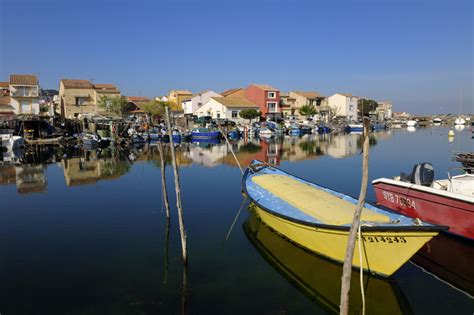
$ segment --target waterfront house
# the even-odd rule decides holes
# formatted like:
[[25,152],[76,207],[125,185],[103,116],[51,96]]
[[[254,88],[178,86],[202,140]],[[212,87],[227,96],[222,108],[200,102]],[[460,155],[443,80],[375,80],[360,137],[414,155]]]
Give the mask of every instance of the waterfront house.
[[377,115],[379,120],[384,120],[391,119],[393,114],[392,109],[393,111],[393,106],[391,102],[389,101],[379,101],[376,110]]
[[241,88],[232,88],[234,89],[229,89],[224,91],[221,93],[222,97],[234,97],[245,98],[245,89]]
[[398,120],[406,120],[410,118],[412,116],[409,113],[405,112],[393,112],[392,117],[393,119]]
[[239,116],[240,111],[244,110],[251,109],[259,110],[259,106],[249,101],[244,98],[234,97],[211,97],[209,101],[196,111],[195,114],[199,117],[206,116],[210,116],[213,118],[221,118],[231,120],[235,122],[247,122]]
[[130,114],[137,115],[144,115],[143,106],[147,103],[151,101],[150,99],[146,97],[134,96],[125,96],[125,98],[127,102],[126,112]]
[[0,97],[3,96],[10,96],[10,93],[9,82],[0,82]]
[[281,111],[283,116],[293,116],[296,110],[295,104],[296,100],[295,98],[289,96],[289,93],[280,93],[280,105]]
[[344,118],[349,121],[356,121],[357,119],[358,97],[351,94],[345,93],[336,93],[329,97],[328,98],[328,105],[332,112],[332,116],[335,117]]
[[196,94],[190,99],[182,102],[184,113],[186,115],[192,115],[200,108],[205,104],[212,98],[210,97],[221,97],[221,95],[213,91],[207,90],[209,91],[204,91]]
[[116,86],[112,84],[92,84],[89,80],[66,79],[62,79],[60,82],[59,95],[59,101],[61,116],[71,119],[76,117],[79,115],[88,114],[93,115],[105,110],[97,107],[99,101],[102,96],[113,97],[121,97],[120,92]]
[[[112,84],[93,84],[94,92],[94,101],[96,105],[98,105],[100,100],[102,97],[115,98],[120,98],[121,96],[120,90],[114,85]],[[100,110],[105,111],[105,109],[99,109],[100,112]]]
[[190,100],[193,96],[192,92],[191,92],[187,90],[171,90],[168,95],[168,98],[167,96],[169,102],[173,103],[171,106],[171,111],[177,112],[181,112],[183,111],[182,102],[188,100]]
[[0,128],[7,122],[9,122],[13,120],[14,116],[14,110],[10,103],[10,96],[0,96]]
[[89,113],[96,113],[97,109],[94,97],[94,90],[93,85],[89,80],[66,79],[60,80],[59,95],[59,99],[60,113],[62,117],[71,119],[76,117],[80,114]]
[[295,99],[294,108],[292,108],[292,115],[299,116],[303,116],[299,112],[300,108],[307,105],[314,106],[317,111],[320,112],[321,108],[324,103],[325,97],[320,94],[316,92],[300,91],[290,91],[288,96]]
[[10,104],[13,108],[15,114],[30,114],[39,115],[39,89],[38,80],[35,75],[29,75],[11,74],[9,83],[10,97]]
[[259,110],[261,111],[263,116],[272,119],[272,118],[281,117],[282,113],[279,105],[280,103],[280,92],[279,90],[268,85],[258,84],[252,84],[245,89],[245,98],[249,101],[259,106]]

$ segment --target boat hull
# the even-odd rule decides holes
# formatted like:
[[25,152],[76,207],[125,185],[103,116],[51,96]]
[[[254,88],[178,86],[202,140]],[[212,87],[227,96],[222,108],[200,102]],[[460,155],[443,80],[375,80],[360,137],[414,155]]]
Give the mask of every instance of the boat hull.
[[213,139],[221,137],[220,136],[220,132],[218,131],[214,131],[216,132],[192,132],[191,135],[192,139]]
[[[437,232],[381,231],[367,231],[362,233],[363,245],[363,262],[362,266],[364,270],[374,273],[384,277],[388,277],[394,273],[414,255],[425,243],[438,234]],[[348,240],[349,231],[314,227],[287,220],[272,214],[256,206],[256,211],[264,223],[283,236],[305,248],[339,263],[343,263]],[[358,241],[357,240],[352,263],[353,267],[360,268],[360,261]]]
[[449,226],[449,232],[472,240],[474,239],[474,209],[473,204],[467,201],[459,200],[416,189],[415,185],[410,185],[410,187],[396,186],[398,185],[378,181],[374,181],[373,184],[375,191],[377,203],[378,204],[397,212],[413,218],[418,218],[424,221],[436,224]]

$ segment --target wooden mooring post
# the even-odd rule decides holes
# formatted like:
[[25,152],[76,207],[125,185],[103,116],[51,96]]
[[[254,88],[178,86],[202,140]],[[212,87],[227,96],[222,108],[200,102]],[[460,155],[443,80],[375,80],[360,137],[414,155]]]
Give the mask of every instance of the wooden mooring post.
[[179,176],[175,151],[174,142],[172,134],[172,128],[170,120],[169,110],[168,106],[165,106],[166,121],[167,125],[168,133],[170,140],[172,159],[173,168],[174,172],[175,188],[176,194],[176,201],[178,213],[179,225],[181,241],[182,249],[183,262],[186,266],[188,261],[187,259],[186,238],[186,229],[185,231],[183,212],[181,198],[181,194]]
[[[343,272],[341,280],[340,312],[341,315],[347,315],[349,307],[349,296],[353,257],[357,231],[359,230],[361,213],[364,205],[367,190],[368,176],[369,150],[369,138],[370,120],[364,116],[364,130],[363,153],[362,174],[361,187],[357,206],[354,215],[352,224],[350,229],[343,268]],[[365,313],[364,306],[361,314]],[[360,237],[359,242],[363,241]],[[361,273],[362,271],[362,265],[361,267]]]
[[171,219],[170,218],[170,212],[168,196],[167,192],[167,188],[165,170],[166,166],[163,148],[161,141],[157,141],[157,145],[160,157],[161,167],[161,172],[162,190],[164,206],[165,206],[166,216],[167,220]]

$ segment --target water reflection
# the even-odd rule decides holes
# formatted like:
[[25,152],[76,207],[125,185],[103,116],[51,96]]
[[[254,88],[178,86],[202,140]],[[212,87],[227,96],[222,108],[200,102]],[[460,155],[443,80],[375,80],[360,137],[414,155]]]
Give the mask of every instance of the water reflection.
[[[157,167],[161,167],[159,150],[156,143],[133,147],[126,149],[111,148],[101,149],[89,149],[81,147],[61,148],[46,146],[38,146],[25,151],[5,151],[3,162],[0,166],[0,184],[7,185],[16,184],[18,192],[22,194],[47,191],[47,184],[44,165],[48,164],[59,163],[62,167],[67,186],[90,185],[102,180],[114,180],[119,178],[129,171],[133,163],[142,162],[153,162]],[[283,160],[294,161],[313,159],[326,155],[336,158],[348,157],[358,153],[362,145],[360,134],[337,134],[305,135],[301,137],[285,137],[279,138],[243,140],[232,142],[230,147],[226,142],[212,143],[205,142],[189,143],[182,143],[176,146],[177,162],[180,167],[195,164],[210,167],[225,164],[237,167],[237,162],[230,152],[232,147],[241,165],[247,165],[254,159],[265,161],[270,164],[279,165]],[[378,138],[385,138],[390,136],[390,132],[386,131],[372,134],[371,139],[371,145],[375,145]],[[164,159],[167,163],[171,163],[170,145],[163,145]]]
[[[341,266],[308,252],[284,239],[263,223],[255,213],[251,211],[251,214],[244,224],[244,230],[247,237],[266,261],[296,287],[312,300],[330,313],[339,313],[340,289],[342,270]],[[407,300],[394,280],[383,280],[364,274],[364,289],[366,297],[366,314],[411,314],[412,312]],[[361,296],[358,272],[354,271],[351,282],[349,314],[356,314],[361,312]]]

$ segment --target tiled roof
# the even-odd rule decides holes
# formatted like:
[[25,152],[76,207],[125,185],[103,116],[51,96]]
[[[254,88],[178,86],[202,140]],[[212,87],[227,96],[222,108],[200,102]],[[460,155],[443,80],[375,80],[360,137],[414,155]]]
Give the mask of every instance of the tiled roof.
[[150,101],[150,99],[146,97],[132,96],[126,96],[127,100],[132,102],[135,101],[143,102],[147,101],[146,102]]
[[17,85],[37,85],[38,83],[38,81],[37,76],[33,75],[27,75],[14,74],[10,75],[10,84]]
[[8,88],[9,86],[9,82],[0,82],[0,87],[3,88]]
[[187,90],[173,90],[171,91],[170,92],[170,93],[181,94],[188,94],[192,95],[193,93],[191,91]]
[[341,95],[348,97],[355,97],[355,96],[349,93],[335,93]]
[[297,91],[293,91],[293,93],[295,93],[304,97],[309,98],[315,98],[322,97],[322,95],[316,92],[311,92]]
[[232,89],[229,89],[222,92],[221,95],[225,97],[238,91],[243,90],[243,88],[236,88]]
[[250,84],[257,87],[265,91],[279,91],[279,90],[269,85],[261,84]]
[[243,98],[235,97],[212,97],[214,100],[227,107],[244,108],[259,108],[259,106]]
[[63,84],[65,88],[92,88],[92,86],[93,86],[91,82],[87,80],[66,79],[65,79],[60,80]]
[[115,93],[120,93],[120,92],[116,86],[112,84],[94,84],[94,89],[98,92]]

